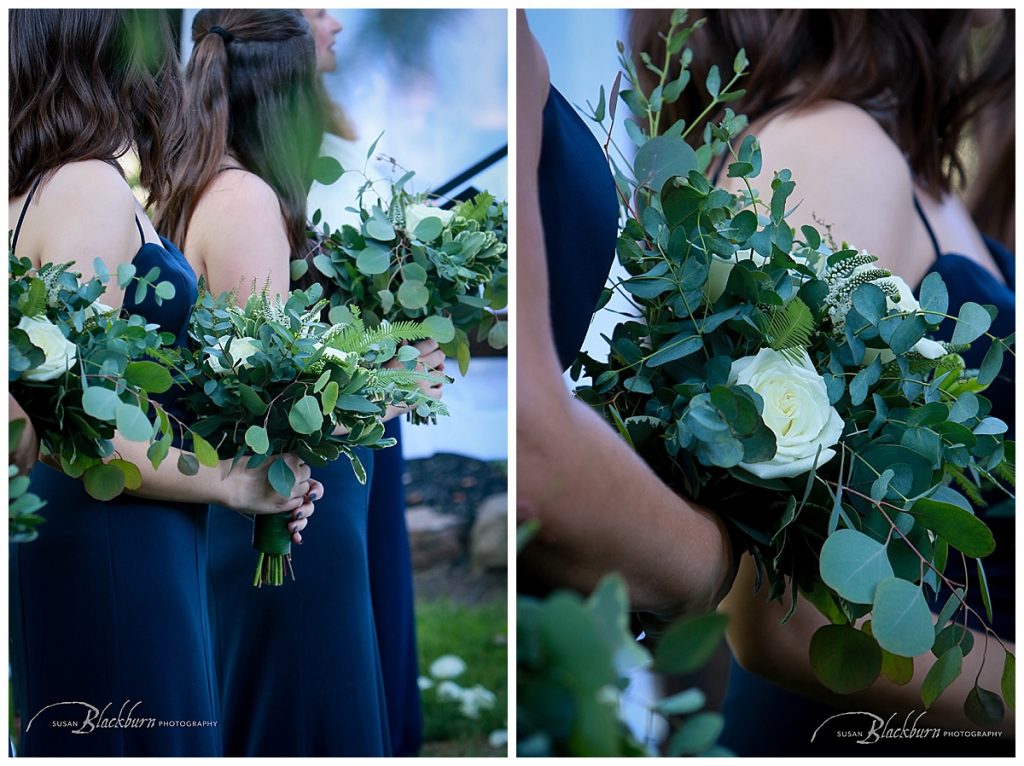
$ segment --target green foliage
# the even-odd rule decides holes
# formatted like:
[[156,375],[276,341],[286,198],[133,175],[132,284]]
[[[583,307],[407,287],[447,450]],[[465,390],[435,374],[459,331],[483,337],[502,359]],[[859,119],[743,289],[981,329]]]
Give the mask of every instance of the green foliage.
[[[419,384],[440,382],[440,377],[415,371],[415,359],[408,359],[400,344],[426,336],[418,322],[382,323],[367,329],[358,310],[350,311],[348,324],[326,325],[319,318],[326,305],[319,286],[271,298],[266,289],[253,292],[243,308],[236,306],[234,294],[202,294],[193,313],[190,328],[192,345],[177,372],[177,382],[186,387],[185,406],[191,418],[195,456],[183,454],[178,467],[194,474],[201,464],[246,459],[250,469],[266,465],[270,484],[278,494],[289,497],[296,478],[281,456],[292,452],[313,465],[323,465],[347,456],[359,481],[365,483],[366,472],[353,450],[357,447],[386,448],[395,443],[384,436],[383,419],[389,405],[405,406],[427,418],[447,413],[446,408],[427,395]],[[253,538],[260,552],[255,583],[280,585],[283,581],[290,531],[276,516],[257,516]],[[390,362],[395,369],[381,367]]]
[[[631,671],[652,665],[659,671],[674,673],[689,672],[703,666],[721,643],[726,617],[715,614],[687,618],[668,628],[660,640],[653,658],[635,639],[628,627],[628,599],[624,581],[615,574],[604,577],[587,601],[572,593],[559,591],[542,600],[519,596],[517,608],[517,751],[519,755],[619,756],[645,753],[619,717],[619,699]],[[713,747],[723,724],[718,713],[701,712],[706,699],[700,690],[691,689],[659,702],[652,711],[674,720],[678,726],[668,745],[669,754],[701,754]]]
[[[311,261],[331,300],[331,321],[344,321],[350,305],[359,305],[366,324],[372,328],[386,320],[396,325],[406,320],[418,320],[442,346],[447,355],[456,358],[464,374],[469,362],[469,333],[499,349],[506,345],[505,326],[498,313],[507,307],[508,275],[507,236],[507,204],[484,192],[448,211],[429,206],[429,195],[409,193],[404,187],[414,174],[409,171],[379,196],[368,178],[357,199],[361,225],[336,228],[325,222],[309,233],[316,242]],[[308,268],[293,265],[293,278],[301,278]]]
[[[952,598],[940,623],[972,616],[987,625],[993,620],[983,563],[997,544],[986,523],[974,513],[989,491],[1013,492],[1016,454],[983,391],[1000,373],[1015,340],[991,335],[994,308],[967,302],[951,317],[948,291],[939,274],[928,275],[915,299],[900,278],[877,266],[877,257],[806,225],[797,230],[787,221],[800,181],[784,168],[764,178],[759,141],[745,132],[748,120],[726,108],[748,64],[744,51],[737,54],[732,77],[715,68],[704,81],[709,105],[690,124],[661,125],[662,108],[690,84],[686,40],[700,25],[684,26],[685,13],[673,16],[663,62],[642,54],[639,61],[658,78],[653,88],[644,88],[632,58],[620,44],[620,74],[587,115],[606,131],[610,166],[618,192],[623,224],[615,251],[624,275],[605,290],[601,304],[618,291],[634,308],[608,335],[606,360],[581,355],[571,369],[578,398],[600,412],[665,482],[688,498],[716,512],[752,556],[770,599],[801,593],[834,624],[816,634],[810,657],[820,680],[835,691],[863,689],[881,672],[905,684],[917,657],[935,648],[942,654],[928,688],[932,700],[959,671],[968,641],[934,624],[927,599],[977,586],[985,615]],[[738,195],[712,185],[705,174],[723,154],[728,172],[744,189]],[[637,154],[631,164],[610,135],[621,111]],[[978,561],[959,583],[945,574],[946,563],[962,555]],[[979,370],[967,370],[962,355],[975,342],[991,346]],[[952,329],[952,342],[940,342],[929,336],[944,322]],[[767,367],[777,351],[806,376],[782,367]],[[970,704],[978,716],[993,707],[979,691]],[[872,629],[856,629],[865,617]]]
[[[96,499],[108,500],[129,488],[138,488],[138,468],[127,460],[113,459],[115,431],[128,440],[153,444],[156,438],[170,440],[173,428],[167,412],[151,395],[166,394],[172,387],[171,369],[177,364],[177,353],[167,346],[174,340],[140,317],[108,308],[101,303],[110,274],[100,258],[95,261],[97,277],[83,282],[71,263],[46,264],[35,270],[29,259],[9,255],[9,390],[32,419],[41,454],[48,455],[71,476],[83,479],[85,490]],[[133,267],[117,269],[120,286],[144,298],[152,288],[157,302],[172,296],[172,284],[159,281],[159,268],[138,277]],[[26,540],[34,536],[33,497],[18,479],[13,487],[21,493],[11,507],[12,524],[21,525],[11,539]],[[49,345],[49,350],[34,344],[29,333],[36,333],[37,342]]]

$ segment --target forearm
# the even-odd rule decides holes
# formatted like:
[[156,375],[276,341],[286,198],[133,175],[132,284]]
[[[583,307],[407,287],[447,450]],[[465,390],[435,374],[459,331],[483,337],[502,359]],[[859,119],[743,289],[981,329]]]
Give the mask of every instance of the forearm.
[[532,413],[521,397],[518,433],[518,493],[520,518],[536,518],[541,526],[535,541],[523,554],[522,567],[552,585],[560,584],[586,592],[606,573],[617,570],[626,579],[634,608],[668,614],[712,610],[732,579],[729,539],[719,518],[675,495],[599,416],[583,404],[566,398],[562,405]]
[[190,476],[180,472],[176,464],[181,450],[172,447],[168,455],[156,470],[146,455],[148,444],[128,441],[117,435],[113,439],[116,450],[120,457],[132,463],[139,469],[141,476],[141,486],[136,490],[127,491],[131,495],[152,499],[203,504],[218,504],[231,505],[233,501],[227,479],[228,474],[223,461],[216,467],[199,466],[198,474]]
[[[801,599],[792,619],[785,625],[780,624],[790,604],[768,601],[764,588],[754,596],[754,565],[749,556],[744,556],[733,589],[722,603],[720,609],[731,617],[726,636],[739,663],[750,671],[784,687],[827,704],[844,709],[872,712],[882,715],[925,710],[920,694],[924,678],[937,659],[931,652],[914,659],[914,676],[906,685],[898,686],[882,676],[866,690],[848,695],[840,695],[830,691],[819,683],[810,664],[808,648],[814,632],[829,622],[809,603]],[[941,726],[951,728],[973,728],[963,711],[963,703],[981,670],[979,686],[999,693],[1003,659],[1003,649],[991,638],[983,668],[984,636],[974,630],[974,649],[964,658],[962,673],[931,706],[921,725]],[[1013,714],[1008,710],[1002,725],[1003,731],[1013,732]]]

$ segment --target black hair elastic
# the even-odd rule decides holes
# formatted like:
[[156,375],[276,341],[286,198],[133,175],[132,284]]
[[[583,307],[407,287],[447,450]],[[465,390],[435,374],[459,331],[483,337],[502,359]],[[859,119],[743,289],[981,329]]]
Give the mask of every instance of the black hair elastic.
[[220,26],[211,26],[208,33],[217,34],[222,38],[225,44],[229,43],[235,38],[232,34]]

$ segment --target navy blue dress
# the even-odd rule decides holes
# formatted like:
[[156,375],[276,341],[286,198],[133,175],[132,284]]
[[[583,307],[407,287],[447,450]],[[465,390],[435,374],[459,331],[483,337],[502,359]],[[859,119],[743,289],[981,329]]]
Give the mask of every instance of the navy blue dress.
[[[1005,738],[941,738],[934,740],[891,740],[866,746],[840,740],[825,730],[810,743],[811,733],[828,718],[841,711],[793,693],[746,671],[733,660],[723,711],[726,723],[720,743],[740,756],[945,755],[1014,755],[1014,740]],[[1015,330],[1015,267],[1012,253],[999,243],[986,238],[986,242],[1005,282],[1001,282],[975,261],[956,253],[943,254],[928,222],[915,199],[915,206],[930,236],[937,256],[929,271],[941,274],[949,292],[949,314],[956,316],[961,306],[968,301],[994,305],[1000,312],[990,331],[998,337],[1006,337]],[[995,620],[992,626],[1000,637],[1014,641],[1014,520],[1012,516],[987,516],[983,510],[979,513],[991,528],[998,544],[994,553],[984,560]],[[998,379],[982,394],[992,401],[992,414],[1011,426],[1008,438],[1012,438],[1015,413],[1013,357],[1007,353]],[[989,345],[984,336],[964,355],[968,368],[978,368]],[[980,615],[984,613],[977,586],[968,590],[968,602]],[[988,661],[1003,664],[1002,650],[994,643],[990,648]],[[951,337],[954,323],[947,319],[936,335],[947,340]],[[902,723],[907,711],[900,711],[895,720]],[[940,611],[942,603],[932,603],[933,611]],[[925,715],[918,727],[929,726]]]
[[[225,756],[387,756],[391,752],[382,676],[371,598],[367,542],[369,484],[359,484],[347,457],[313,470],[313,476],[326,487],[301,545],[293,545],[294,583],[288,578],[283,586],[256,588],[251,584],[257,553],[251,548],[252,520],[229,509],[212,506],[210,521],[210,601],[220,694]],[[361,448],[358,455],[372,476],[373,452]]]
[[548,269],[550,314],[557,352],[563,370],[571,365],[583,343],[601,292],[607,280],[614,258],[618,224],[618,207],[614,182],[602,149],[589,129],[565,98],[552,85],[543,112],[542,143],[538,174],[539,196]]
[[[218,756],[221,752],[207,606],[206,575],[207,506],[122,496],[105,503],[88,497],[81,482],[38,462],[31,476],[32,489],[48,503],[40,513],[46,520],[36,541],[10,546],[10,624],[15,706],[22,727],[19,754],[31,756]],[[170,242],[147,243],[143,244],[133,262],[140,274],[159,266],[161,279],[175,284],[175,297],[157,306],[151,290],[143,303],[134,303],[134,290],[127,290],[123,306],[185,340],[190,311],[197,297],[196,276],[180,252]]]
[[406,523],[400,419],[395,418],[386,424],[385,435],[399,441],[394,447],[376,452],[373,478],[370,490],[368,540],[371,594],[385,689],[392,754],[397,757],[415,756],[420,749],[423,737],[423,718],[420,698],[411,554]]

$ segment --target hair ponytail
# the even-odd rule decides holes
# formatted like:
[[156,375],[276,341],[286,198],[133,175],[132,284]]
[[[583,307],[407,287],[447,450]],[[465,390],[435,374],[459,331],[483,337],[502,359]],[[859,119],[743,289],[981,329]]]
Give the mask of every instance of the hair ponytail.
[[184,93],[183,128],[189,144],[179,153],[177,166],[172,170],[171,195],[157,212],[155,226],[173,241],[183,246],[191,217],[199,200],[218,171],[223,156],[228,149],[229,127],[229,68],[226,39],[206,28],[193,26],[195,46],[185,74],[187,86]]

